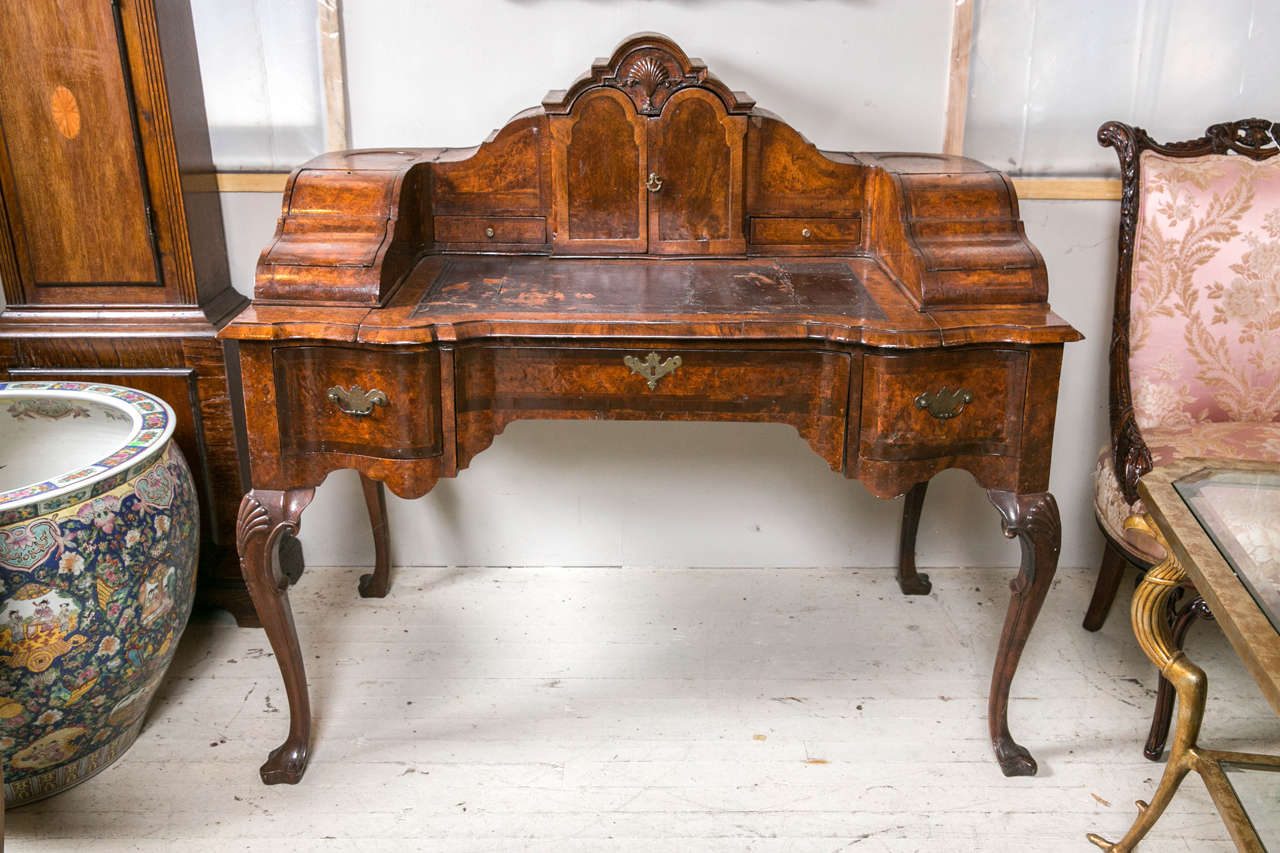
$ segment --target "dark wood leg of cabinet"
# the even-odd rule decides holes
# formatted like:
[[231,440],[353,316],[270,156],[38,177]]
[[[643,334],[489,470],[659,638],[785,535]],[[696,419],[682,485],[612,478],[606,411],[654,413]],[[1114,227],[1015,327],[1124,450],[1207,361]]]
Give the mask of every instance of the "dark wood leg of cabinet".
[[927,595],[931,590],[931,583],[928,574],[917,572],[915,560],[916,552],[916,541],[924,499],[927,490],[928,482],[924,481],[913,486],[904,499],[904,507],[900,535],[899,559],[897,573],[897,581],[903,594],[910,595]]
[[361,485],[370,520],[375,548],[375,572],[362,575],[359,582],[359,595],[368,598],[384,598],[389,590],[390,554],[385,489],[383,484],[360,475]]
[[283,536],[297,536],[301,515],[314,496],[314,488],[285,491],[252,490],[243,497],[237,520],[237,546],[242,562],[242,570],[255,606],[272,647],[285,684],[290,714],[289,732],[285,741],[271,753],[259,770],[264,784],[295,783],[301,779],[309,758],[311,718],[304,662],[288,597],[289,580],[277,567],[275,553]]
[[1001,515],[1004,534],[1010,538],[1018,537],[1021,547],[1021,563],[1019,571],[1010,584],[1012,594],[999,642],[989,697],[989,731],[998,762],[1005,776],[1036,775],[1037,765],[1030,752],[1013,739],[1008,726],[1008,702],[1010,687],[1028,636],[1034,624],[1056,571],[1061,539],[1060,519],[1055,499],[1049,492],[1021,495],[1010,492],[991,490],[988,496]]

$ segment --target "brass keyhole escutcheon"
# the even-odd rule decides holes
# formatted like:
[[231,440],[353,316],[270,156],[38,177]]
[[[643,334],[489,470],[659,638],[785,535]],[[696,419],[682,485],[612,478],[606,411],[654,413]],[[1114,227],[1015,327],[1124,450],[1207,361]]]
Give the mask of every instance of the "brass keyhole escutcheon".
[[647,176],[646,187],[650,193],[655,193],[660,191],[663,185],[663,179],[655,173],[651,172]]
[[916,407],[923,410],[927,410],[930,415],[940,420],[946,420],[956,417],[962,412],[966,405],[972,402],[974,398],[973,393],[967,389],[959,388],[953,391],[944,385],[935,393],[923,392],[914,399]]
[[673,372],[682,365],[682,358],[677,355],[662,361],[660,356],[655,352],[650,352],[643,361],[633,356],[624,356],[623,362],[630,370],[646,379],[649,390],[655,390],[660,379]]
[[490,239],[494,238],[496,233],[494,228],[490,226],[491,227],[486,227],[484,232],[486,237]]
[[389,399],[383,391],[376,389],[366,391],[357,384],[348,389],[338,385],[330,387],[326,392],[326,397],[337,406],[340,411],[346,414],[358,417],[365,417],[370,415],[375,407],[385,407],[389,405]]

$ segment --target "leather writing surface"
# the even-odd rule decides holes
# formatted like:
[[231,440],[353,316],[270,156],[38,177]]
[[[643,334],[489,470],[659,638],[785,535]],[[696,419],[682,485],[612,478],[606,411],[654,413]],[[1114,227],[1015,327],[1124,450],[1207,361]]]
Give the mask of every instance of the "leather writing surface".
[[797,312],[836,313],[853,317],[883,319],[885,315],[847,262],[837,259],[673,260],[669,261],[578,259],[527,257],[455,256],[445,262],[414,311],[414,317],[480,309],[508,312],[560,312],[636,314],[792,313]]

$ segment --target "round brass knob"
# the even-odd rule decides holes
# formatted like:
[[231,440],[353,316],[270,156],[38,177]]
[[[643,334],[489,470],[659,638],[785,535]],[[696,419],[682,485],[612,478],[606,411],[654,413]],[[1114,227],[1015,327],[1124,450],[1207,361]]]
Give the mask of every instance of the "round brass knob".
[[801,234],[804,239],[808,239],[812,237],[812,233],[811,229],[807,228],[803,228]]
[[655,173],[651,172],[647,175],[646,186],[649,192],[654,193],[660,191],[663,185],[663,179]]
[[495,237],[495,231],[493,227],[486,227],[485,232],[484,231],[486,237],[491,239]]

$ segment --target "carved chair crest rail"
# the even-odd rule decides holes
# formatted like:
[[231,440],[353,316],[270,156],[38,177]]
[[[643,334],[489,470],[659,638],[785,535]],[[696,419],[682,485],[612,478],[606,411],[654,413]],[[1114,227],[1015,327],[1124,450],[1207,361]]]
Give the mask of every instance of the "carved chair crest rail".
[[261,769],[265,782],[297,781],[306,767],[310,730],[305,674],[287,598],[288,581],[273,568],[271,552],[281,534],[295,532],[314,488],[336,468],[358,469],[377,524],[380,562],[368,588],[385,593],[385,519],[380,515],[381,482],[403,497],[421,496],[442,477],[454,477],[514,419],[541,418],[767,421],[791,424],[829,466],[884,498],[910,493],[904,517],[900,581],[905,592],[928,592],[928,579],[914,570],[914,540],[925,484],[939,470],[963,467],[989,492],[1008,535],[1024,548],[993,674],[989,723],[996,754],[1006,774],[1034,774],[1035,761],[1008,733],[1008,685],[1056,567],[1060,526],[1047,481],[1062,347],[1081,336],[1048,308],[1044,261],[1024,236],[1013,186],[1003,174],[969,159],[929,154],[821,152],[779,119],[727,87],[665,36],[644,32],[628,39],[567,90],[554,92],[475,148],[335,152],[305,164],[290,177],[276,234],[259,261],[254,303],[222,331],[242,374],[253,484],[242,505],[239,541],[243,567],[289,688],[290,736]]

